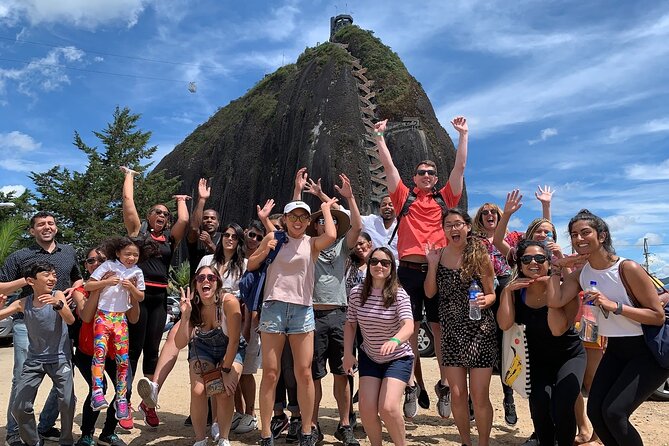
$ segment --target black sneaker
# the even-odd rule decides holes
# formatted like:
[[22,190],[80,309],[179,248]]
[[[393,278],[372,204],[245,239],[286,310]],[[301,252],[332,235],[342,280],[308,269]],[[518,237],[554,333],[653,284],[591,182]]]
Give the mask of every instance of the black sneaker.
[[312,433],[308,434],[300,433],[300,439],[299,446],[314,446],[316,443],[312,440],[314,440],[313,435],[313,430],[312,428]]
[[190,414],[185,420],[184,422],[184,426],[192,426],[192,422]]
[[109,434],[105,434],[98,437],[97,446],[127,446],[127,444],[122,440],[114,433]]
[[268,437],[270,438],[261,438],[258,444],[260,445],[258,446],[274,446],[274,440],[272,436]]
[[421,390],[418,396],[418,404],[421,408],[425,409],[429,409],[430,404],[429,395],[426,389],[421,388]]
[[285,439],[286,443],[293,443],[297,442],[301,431],[301,417],[290,417],[290,420],[288,428]]
[[349,426],[343,426],[339,425],[334,435],[336,439],[340,440],[344,446],[359,446],[360,444],[353,434],[353,429]]
[[23,446],[24,444],[19,435],[18,434],[13,436],[6,439],[5,444],[7,446]]
[[43,432],[38,432],[40,439],[48,441],[57,442],[59,442],[61,433],[59,429],[55,427],[52,427],[47,430]]
[[312,426],[311,433],[312,438],[314,446],[315,445],[321,443],[324,439],[324,435],[321,428],[319,423],[317,422],[316,428]]
[[289,423],[288,416],[284,413],[271,417],[270,427],[272,434],[273,438],[278,438],[282,432],[288,429]]
[[522,446],[537,446],[539,445],[537,437],[536,432],[533,432],[531,436],[526,441]]
[[513,426],[517,423],[518,419],[514,402],[503,402],[505,422],[509,425]]

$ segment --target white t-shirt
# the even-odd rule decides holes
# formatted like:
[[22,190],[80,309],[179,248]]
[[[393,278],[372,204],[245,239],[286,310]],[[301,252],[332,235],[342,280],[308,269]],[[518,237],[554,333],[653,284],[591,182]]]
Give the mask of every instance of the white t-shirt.
[[[227,290],[233,294],[239,290],[239,282],[242,274],[246,271],[248,259],[245,258],[243,261],[244,266],[241,274],[225,274],[222,279],[223,279],[222,289]],[[210,254],[203,257],[199,263],[196,269],[197,270],[204,266],[209,266],[216,269],[220,271],[220,267],[214,259],[214,255]]]
[[[120,282],[117,285],[104,287],[100,292],[98,309],[109,312],[125,312],[131,308],[129,297],[129,291],[123,288]],[[91,274],[91,278],[100,281],[104,274],[110,271],[114,272],[121,280],[137,278],[137,283],[136,287],[141,291],[145,291],[144,275],[140,268],[135,265],[130,268],[126,268],[119,260],[107,260],[101,265]]]
[[396,219],[387,230],[384,225],[383,218],[378,215],[368,215],[363,217],[362,215],[363,231],[368,233],[372,237],[373,248],[384,247],[389,248],[395,257],[396,261],[398,259],[397,244],[398,236],[396,233],[395,237],[389,246],[388,242],[393,233],[397,223]]

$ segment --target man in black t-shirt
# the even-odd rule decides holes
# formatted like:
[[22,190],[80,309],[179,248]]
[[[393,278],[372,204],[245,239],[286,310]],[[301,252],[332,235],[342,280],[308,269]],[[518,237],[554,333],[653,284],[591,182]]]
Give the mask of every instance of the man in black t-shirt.
[[188,253],[191,275],[191,279],[194,275],[200,260],[206,255],[213,254],[221,238],[221,234],[218,230],[220,224],[219,215],[217,211],[213,209],[204,209],[206,200],[210,197],[211,189],[206,179],[200,179],[198,186],[198,201],[190,219],[190,229],[187,238]]

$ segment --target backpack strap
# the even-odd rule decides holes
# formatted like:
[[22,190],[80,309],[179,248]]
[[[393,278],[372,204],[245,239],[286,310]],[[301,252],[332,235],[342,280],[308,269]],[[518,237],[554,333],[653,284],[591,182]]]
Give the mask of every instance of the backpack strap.
[[[411,205],[416,200],[417,196],[413,189],[411,189],[407,198],[402,207],[401,211],[397,217],[397,223],[393,232],[387,244],[390,245],[394,238],[398,230],[402,217],[409,213],[409,209]],[[440,205],[442,218],[445,216],[449,209],[444,200],[442,196],[435,187],[432,191],[432,198]]]

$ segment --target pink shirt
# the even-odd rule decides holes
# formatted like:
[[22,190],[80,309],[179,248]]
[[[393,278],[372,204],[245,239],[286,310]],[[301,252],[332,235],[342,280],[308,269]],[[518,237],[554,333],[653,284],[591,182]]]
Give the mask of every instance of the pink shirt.
[[313,293],[315,281],[315,276],[314,272],[315,262],[312,256],[312,247],[313,239],[305,234],[300,240],[287,236],[288,242],[283,244],[273,262],[269,265],[264,290],[264,301],[270,301],[275,300],[305,306],[313,306]]
[[347,321],[357,323],[361,330],[363,339],[362,350],[375,362],[381,364],[404,357],[414,357],[410,344],[406,341],[397,347],[393,353],[381,356],[380,351],[381,346],[400,331],[400,320],[413,320],[410,298],[403,288],[399,288],[397,292],[396,301],[386,309],[383,304],[382,289],[372,289],[364,305],[361,305],[361,299],[362,285],[358,285],[351,290],[347,312]]

